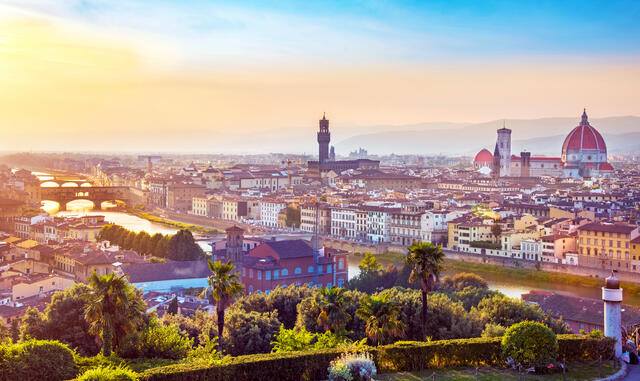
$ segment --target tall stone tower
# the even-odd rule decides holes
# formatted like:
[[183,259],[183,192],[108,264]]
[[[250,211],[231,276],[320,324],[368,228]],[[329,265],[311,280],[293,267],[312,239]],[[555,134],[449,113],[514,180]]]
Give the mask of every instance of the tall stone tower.
[[604,303],[604,332],[605,336],[617,339],[614,349],[616,358],[622,356],[622,338],[621,333],[622,329],[621,312],[622,292],[619,281],[612,272],[611,276],[605,279],[605,285],[602,289],[602,296]]
[[497,136],[496,147],[498,148],[500,156],[500,177],[510,176],[511,160],[511,130],[503,126],[503,128],[497,130]]
[[232,264],[236,267],[236,272],[241,273],[243,265],[243,258],[244,254],[243,247],[243,238],[244,230],[235,225],[225,230],[227,234],[226,249],[226,255],[227,259],[231,260]]
[[531,153],[529,152],[522,152],[520,153],[521,161],[520,166],[521,170],[520,177],[531,177],[530,164]]
[[329,161],[329,145],[330,141],[329,122],[323,113],[323,118],[319,122],[319,130],[317,134],[317,139],[319,146],[319,164],[325,163]]

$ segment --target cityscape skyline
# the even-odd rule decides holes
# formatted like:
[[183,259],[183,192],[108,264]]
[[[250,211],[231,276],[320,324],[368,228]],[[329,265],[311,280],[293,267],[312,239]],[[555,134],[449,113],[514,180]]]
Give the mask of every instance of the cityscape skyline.
[[[639,48],[633,41],[639,30],[632,18],[639,13],[637,4],[622,1],[609,6],[543,3],[535,6],[505,3],[467,4],[368,2],[353,4],[330,3],[324,6],[293,2],[266,5],[255,3],[162,2],[152,8],[142,2],[64,1],[54,3],[45,1],[17,2],[7,1],[0,5],[0,47],[3,93],[0,97],[0,123],[4,126],[2,139],[18,141],[10,149],[111,151],[184,151],[254,152],[246,143],[249,139],[267,141],[277,135],[297,138],[311,134],[319,114],[326,111],[336,123],[336,142],[371,130],[371,126],[394,126],[435,122],[476,123],[501,119],[531,119],[575,115],[586,106],[593,118],[640,114],[637,104],[640,77]],[[88,130],[102,131],[100,140],[83,133]],[[304,146],[295,152],[312,151]]]

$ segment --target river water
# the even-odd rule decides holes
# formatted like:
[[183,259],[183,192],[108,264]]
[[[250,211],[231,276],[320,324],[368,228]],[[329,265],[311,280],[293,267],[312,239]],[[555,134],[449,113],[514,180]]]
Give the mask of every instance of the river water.
[[[90,201],[77,200],[67,204],[67,211],[59,211],[58,203],[44,203],[43,209],[52,214],[58,216],[99,215],[104,215],[106,220],[111,223],[120,225],[129,230],[136,232],[145,231],[152,235],[156,233],[167,234],[173,234],[178,230],[169,226],[149,221],[136,216],[121,212],[108,210],[116,205],[103,204],[104,210],[91,210],[92,206]],[[541,284],[533,282],[512,281],[490,276],[481,275],[489,283],[489,288],[497,290],[510,297],[520,298],[522,294],[527,293],[532,290],[539,290],[589,298],[599,299],[602,291],[598,288],[590,288],[560,284]],[[355,277],[359,272],[358,266],[361,258],[351,255],[349,259],[349,278]],[[211,248],[208,241],[199,239],[198,243],[206,252],[210,252]],[[640,298],[634,297],[625,297],[625,302],[634,305],[640,305]],[[285,234],[280,237],[277,233],[268,235],[277,239],[291,239],[291,234]],[[39,176],[45,177],[50,175],[43,173],[33,173]],[[445,271],[444,275],[454,275],[452,271]]]

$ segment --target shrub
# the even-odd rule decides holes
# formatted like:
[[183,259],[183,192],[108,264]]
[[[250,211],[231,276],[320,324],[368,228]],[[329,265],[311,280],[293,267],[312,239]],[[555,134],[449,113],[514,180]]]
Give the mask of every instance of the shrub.
[[5,380],[20,380],[24,381],[37,380],[42,380],[53,381],[70,379],[75,377],[77,373],[77,369],[74,359],[73,352],[65,345],[57,341],[39,340],[29,340],[19,344],[2,346],[0,350],[0,379]]
[[502,337],[507,329],[504,326],[497,324],[488,323],[482,332],[481,337],[485,338],[492,337]]
[[506,330],[502,340],[502,349],[504,357],[508,356],[517,362],[526,366],[543,366],[556,359],[559,347],[557,338],[553,331],[541,323],[528,321],[515,324]]
[[169,325],[161,325],[156,321],[152,321],[148,327],[143,331],[129,336],[117,351],[119,355],[126,358],[136,358],[140,357],[149,358],[159,358],[172,359],[176,360],[185,358],[193,348],[193,340],[181,335],[178,326],[173,324]]
[[[371,355],[365,352],[366,353],[356,353],[352,354],[344,353],[338,358],[332,361],[328,371],[330,381],[346,381],[350,380],[359,381],[369,381],[376,373],[376,368]],[[348,369],[348,376],[345,372],[345,368]]]
[[329,369],[329,381],[352,381],[353,377],[349,368],[344,362],[338,362],[334,364],[332,363]]
[[127,367],[120,365],[116,367],[112,366],[103,366],[96,368],[90,369],[83,373],[78,379],[78,381],[138,381],[138,375]]

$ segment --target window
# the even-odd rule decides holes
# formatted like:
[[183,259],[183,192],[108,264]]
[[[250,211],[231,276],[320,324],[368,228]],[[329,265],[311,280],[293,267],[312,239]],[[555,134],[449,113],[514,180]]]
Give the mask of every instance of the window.
[[288,274],[288,270],[286,269],[282,269],[281,274],[283,276],[287,276]]
[[274,270],[273,277],[274,279],[278,279],[279,275],[279,271],[278,270]]
[[340,258],[338,262],[338,266],[339,270],[343,270],[344,268],[344,259],[342,258]]
[[262,278],[262,271],[260,270],[257,271],[258,280],[261,280]]
[[332,266],[331,265],[327,265],[327,273],[331,273],[332,270]]
[[332,285],[332,283],[327,283],[327,287],[326,285],[327,289],[331,289]]
[[249,272],[249,278],[252,279],[253,279],[253,269],[250,269]]
[[309,266],[308,268],[308,272],[311,273],[313,273],[314,269],[314,266]]

